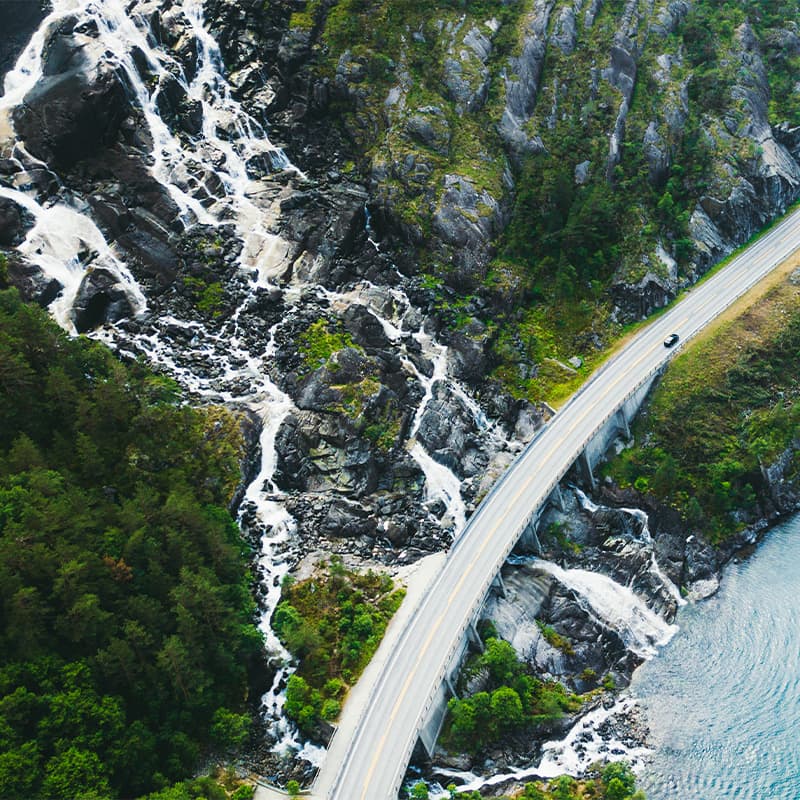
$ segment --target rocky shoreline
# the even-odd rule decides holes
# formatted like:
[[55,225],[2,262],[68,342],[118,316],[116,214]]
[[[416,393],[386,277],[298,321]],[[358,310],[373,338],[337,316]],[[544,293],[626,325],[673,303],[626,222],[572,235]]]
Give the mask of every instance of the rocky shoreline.
[[[621,490],[608,480],[595,491],[598,506],[577,486],[562,491],[566,501],[564,510],[549,509],[540,524],[542,551],[534,558],[522,554],[512,557],[503,571],[506,597],[491,596],[482,617],[491,622],[498,635],[510,642],[540,680],[559,680],[572,691],[585,692],[596,688],[606,674],[614,683],[572,715],[566,715],[555,725],[541,728],[474,756],[449,753],[440,747],[431,761],[419,757],[408,773],[441,785],[478,786],[486,796],[499,796],[523,785],[514,773],[521,771],[530,777],[549,777],[551,765],[542,760],[546,749],[578,727],[599,707],[617,711],[570,741],[565,766],[591,777],[591,762],[585,755],[620,758],[632,753],[645,763],[650,742],[647,723],[637,706],[625,702],[626,690],[634,671],[647,658],[656,656],[655,639],[636,638],[621,618],[602,617],[574,586],[553,577],[553,570],[542,570],[542,560],[560,565],[556,575],[578,569],[608,577],[620,586],[629,587],[666,626],[672,625],[680,604],[701,601],[716,593],[727,563],[750,555],[770,528],[800,508],[800,481],[785,474],[794,450],[789,450],[764,472],[768,496],[759,498],[766,513],[717,547],[705,542],[700,531],[688,531],[678,514],[634,490]],[[551,627],[569,648],[557,647],[548,641],[540,626]],[[481,688],[473,679],[472,684],[458,684],[468,695]]]

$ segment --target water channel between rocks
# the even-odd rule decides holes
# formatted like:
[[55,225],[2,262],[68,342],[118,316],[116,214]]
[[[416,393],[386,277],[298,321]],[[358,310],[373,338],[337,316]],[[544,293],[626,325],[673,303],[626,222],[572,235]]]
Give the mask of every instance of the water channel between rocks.
[[800,795],[800,750],[797,743],[800,716],[800,514],[771,531],[752,556],[728,567],[719,593],[707,601],[682,607],[677,619],[681,632],[652,659],[641,666],[634,677],[630,691],[647,713],[654,751],[651,762],[639,780],[649,800],[796,800]]

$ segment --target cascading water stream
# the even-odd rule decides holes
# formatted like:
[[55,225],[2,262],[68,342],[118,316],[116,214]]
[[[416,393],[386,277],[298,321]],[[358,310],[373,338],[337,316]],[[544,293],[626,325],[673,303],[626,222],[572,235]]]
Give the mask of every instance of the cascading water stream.
[[[629,746],[615,738],[609,739],[597,735],[596,730],[611,718],[627,715],[636,704],[631,698],[624,698],[608,708],[601,706],[582,716],[573,726],[563,740],[546,742],[542,748],[542,756],[538,764],[529,767],[512,769],[489,777],[482,777],[470,772],[444,769],[438,769],[438,775],[458,781],[458,792],[479,791],[502,785],[510,781],[521,781],[555,777],[565,774],[577,776],[583,773],[594,764],[602,760],[625,761],[634,765],[640,764],[651,752],[649,748],[638,746]],[[450,797],[450,793],[440,787],[431,787],[430,800],[445,800]]]
[[[165,54],[152,48],[146,34],[133,22],[120,2],[80,3],[56,0],[52,11],[7,77],[0,112],[16,106],[41,78],[42,50],[48,29],[72,13],[95,24],[102,40],[103,58],[122,71],[144,115],[153,143],[151,173],[165,186],[181,210],[184,224],[194,221],[217,225],[218,218],[180,185],[180,168],[185,162],[190,144],[174,137],[158,113],[158,90],[151,93],[139,74],[131,54],[137,47],[149,70],[160,80],[177,74],[191,96],[202,99],[204,114],[203,135],[190,154],[201,160],[200,151],[224,152],[224,168],[202,165],[220,178],[225,190],[217,212],[227,205],[240,231],[248,236],[241,268],[258,270],[253,290],[263,286],[276,252],[280,255],[279,238],[265,230],[263,220],[267,215],[247,197],[249,186],[245,161],[256,153],[269,154],[273,169],[291,169],[300,174],[233,100],[223,76],[218,48],[202,26],[202,4],[188,0],[183,7],[198,43],[198,74],[189,86],[178,63]],[[268,578],[261,627],[270,650],[288,661],[289,657],[268,623],[280,595],[281,579],[291,565],[282,553],[295,525],[271,482],[275,464],[274,437],[285,416],[294,408],[292,402],[268,377],[261,361],[271,353],[251,354],[234,333],[239,314],[250,300],[250,292],[233,316],[234,331],[210,332],[202,323],[163,316],[145,333],[132,342],[112,327],[96,332],[98,337],[133,355],[133,346],[199,398],[247,407],[262,420],[260,472],[244,493],[264,532],[259,561]],[[103,266],[119,279],[136,314],[146,310],[146,300],[138,284],[83,207],[68,204],[62,196],[44,206],[24,191],[0,186],[0,197],[14,201],[36,221],[18,250],[64,287],[50,309],[61,325],[74,334],[75,330],[71,314],[74,300],[86,272],[87,251],[93,267]],[[264,701],[267,711],[278,718],[279,747],[301,747],[292,726],[280,714],[285,676],[280,670]],[[191,335],[187,345],[193,357],[208,367],[201,371],[181,365],[163,331],[176,327]],[[215,134],[223,111],[236,121],[237,131],[248,142],[241,152]],[[305,745],[298,755],[318,765],[321,749]],[[246,395],[237,388],[248,385]]]
[[[439,767],[435,773],[445,779],[441,783],[456,782],[459,792],[480,791],[509,782],[551,778],[564,774],[579,776],[595,763],[604,760],[624,760],[636,766],[642,764],[652,751],[644,746],[627,744],[612,733],[600,734],[602,727],[614,719],[626,719],[636,707],[636,701],[625,694],[610,706],[600,705],[579,717],[563,739],[544,743],[538,763],[487,776]],[[592,619],[618,633],[627,648],[647,661],[657,654],[656,648],[665,645],[678,630],[677,626],[668,624],[648,607],[632,590],[601,574],[579,569],[566,569],[538,557],[514,556],[513,563],[525,563],[537,570],[550,575],[565,587],[573,591],[580,605]],[[444,800],[451,795],[438,783],[429,787],[432,800]],[[599,508],[583,495],[584,507]]]
[[14,201],[33,217],[34,224],[17,250],[36,262],[48,277],[57,281],[63,286],[61,293],[50,306],[50,311],[61,326],[71,333],[76,333],[71,314],[73,304],[85,272],[84,254],[91,251],[93,264],[109,270],[124,286],[132,307],[137,314],[143,312],[147,305],[145,297],[129,270],[114,254],[99,229],[89,217],[75,209],[63,204],[56,204],[45,207],[23,192],[0,186],[0,197]]
[[[5,95],[0,100],[0,125],[42,78],[44,46],[49,32],[72,15],[78,20],[74,31],[97,31],[97,36],[79,32],[88,70],[104,65],[121,76],[133,103],[140,111],[152,144],[149,171],[175,201],[184,227],[197,223],[212,226],[232,222],[243,246],[238,266],[249,282],[235,312],[218,331],[200,321],[166,314],[148,320],[134,338],[118,327],[106,327],[92,333],[131,357],[141,353],[198,398],[248,409],[263,422],[260,437],[262,457],[259,473],[245,491],[241,524],[263,529],[259,562],[265,578],[261,627],[271,652],[290,660],[268,623],[280,595],[281,580],[292,565],[289,552],[295,525],[273,480],[276,463],[275,436],[286,416],[295,409],[291,399],[271,381],[264,366],[274,354],[274,325],[264,352],[253,351],[241,334],[240,320],[259,291],[280,291],[271,281],[282,273],[290,246],[268,228],[279,212],[275,196],[262,191],[257,175],[283,170],[302,182],[305,178],[231,95],[217,44],[205,28],[201,0],[185,0],[164,13],[181,14],[198,50],[194,75],[188,80],[183,65],[158,44],[150,29],[152,7],[143,14],[136,2],[125,5],[119,0],[54,0],[50,13],[5,79]],[[146,297],[113,245],[109,244],[91,217],[89,207],[61,188],[42,199],[33,180],[0,188],[0,197],[16,202],[35,220],[18,250],[64,288],[50,308],[62,326],[74,334],[73,304],[89,267],[102,266],[115,277],[137,316],[148,310]],[[413,334],[424,356],[435,365],[429,379],[412,366],[412,374],[423,383],[424,397],[413,419],[415,435],[432,393],[434,381],[444,381],[469,410],[481,430],[490,427],[476,403],[446,375],[447,350],[420,329]],[[457,529],[464,525],[465,511],[458,478],[449,469],[433,460],[418,442],[410,450],[425,474],[428,498],[441,497]],[[177,135],[162,118],[158,103],[169,81],[177,81],[187,98],[202,108],[202,127],[195,136]],[[361,303],[379,320],[389,340],[396,344],[404,337],[403,318],[412,306],[401,289],[390,289],[398,313],[390,319],[364,297],[327,292],[330,303]],[[263,700],[265,713],[274,717],[279,748],[300,748],[294,729],[281,714],[287,670],[281,670]],[[324,751],[305,745],[297,755],[317,765]],[[26,164],[36,163],[59,183],[46,164],[35,161],[18,142],[15,148]]]
[[643,658],[651,658],[656,652],[656,648],[666,643],[677,632],[677,626],[670,625],[648,607],[645,602],[630,589],[602,574],[580,569],[565,569],[551,562],[535,558],[528,562],[537,569],[551,575],[563,585],[575,591],[584,609],[593,618],[613,629],[619,634],[627,648]]
[[[686,602],[675,583],[663,572],[657,560],[649,527],[649,517],[643,509],[622,507],[617,510],[629,515],[638,521],[640,528],[639,538],[650,549],[650,561],[649,570],[659,583],[673,599],[678,606],[684,605]],[[601,508],[576,486],[574,490],[578,502],[583,509],[592,514]]]
[[[463,527],[466,520],[466,509],[461,493],[461,481],[450,468],[436,461],[416,438],[423,418],[433,395],[434,385],[440,383],[460,401],[471,415],[477,427],[497,449],[514,449],[511,441],[506,437],[499,424],[489,421],[480,407],[459,384],[447,375],[448,348],[438,343],[421,327],[410,335],[418,345],[422,356],[432,364],[432,374],[428,376],[422,373],[410,358],[407,349],[402,357],[402,365],[416,378],[423,388],[424,393],[413,418],[409,433],[410,453],[425,474],[427,500],[440,500],[444,503],[447,515],[452,521],[456,535]],[[391,291],[398,312],[388,320],[370,300],[370,291],[376,288],[366,280],[347,293],[319,290],[334,308],[357,304],[364,306],[381,325],[388,339],[396,344],[402,343],[404,332],[404,318],[412,306],[410,301],[400,288]]]

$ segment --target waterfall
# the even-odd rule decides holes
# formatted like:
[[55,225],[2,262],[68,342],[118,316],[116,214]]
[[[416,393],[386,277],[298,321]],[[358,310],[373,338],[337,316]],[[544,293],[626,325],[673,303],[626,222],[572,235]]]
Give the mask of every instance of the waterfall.
[[533,559],[529,562],[537,569],[551,575],[569,589],[574,590],[583,608],[590,616],[619,633],[626,647],[644,659],[655,655],[657,647],[667,643],[677,630],[677,626],[668,624],[654,612],[629,588],[621,585],[605,575],[580,569],[565,569],[551,562],[540,559]]
[[[142,112],[153,143],[150,170],[178,205],[184,226],[197,222],[214,225],[232,218],[245,243],[240,266],[255,278],[227,327],[215,332],[199,322],[166,315],[154,321],[146,331],[131,341],[122,331],[106,327],[94,335],[130,355],[140,351],[194,394],[209,401],[247,407],[262,420],[262,461],[258,475],[247,488],[242,509],[253,509],[263,534],[259,562],[267,576],[264,609],[260,625],[269,649],[288,661],[289,656],[270,627],[269,620],[280,595],[281,579],[292,565],[283,552],[295,526],[272,482],[275,465],[274,436],[294,404],[269,378],[261,363],[271,355],[272,339],[266,353],[250,353],[235,329],[240,315],[288,251],[288,246],[267,230],[271,208],[262,208],[249,197],[252,186],[247,174],[247,161],[266,154],[274,170],[291,170],[300,180],[304,177],[231,96],[216,44],[203,26],[201,1],[185,0],[182,9],[199,49],[196,77],[189,83],[180,64],[167,53],[152,46],[145,19],[114,0],[92,1],[54,0],[53,9],[7,76],[0,112],[7,112],[21,101],[42,76],[42,50],[49,29],[71,13],[97,26],[98,41],[87,40],[87,50],[121,70]],[[75,334],[72,306],[88,267],[104,267],[117,278],[136,315],[147,310],[146,296],[114,248],[106,240],[84,206],[63,191],[43,204],[35,198],[33,184],[23,189],[0,187],[0,197],[16,202],[36,221],[18,250],[64,287],[49,309],[63,328]],[[203,132],[193,140],[175,137],[157,111],[162,82],[175,78],[203,110]],[[280,714],[284,694],[276,688],[286,680],[281,671],[262,701],[267,714],[276,715],[278,746],[300,749],[299,755],[318,765],[321,749],[301,745],[292,726]],[[201,201],[200,183],[187,180],[186,163],[191,158],[197,171],[218,177],[223,190],[211,203]],[[237,137],[224,140],[217,134],[224,120],[233,124]],[[146,84],[132,56],[135,50],[153,77]],[[187,335],[179,351],[166,331],[178,329]],[[28,162],[35,162],[18,143],[16,147]]]
[[[640,528],[640,540],[650,549],[650,560],[649,571],[672,598],[678,606],[684,605],[685,601],[676,585],[663,571],[658,563],[653,545],[653,541],[649,526],[649,517],[643,509],[622,507],[618,510],[631,516],[639,522]],[[593,502],[580,488],[574,487],[575,495],[581,508],[592,515],[602,507]]]
[[24,192],[0,186],[0,197],[14,201],[33,217],[34,224],[17,250],[38,264],[47,277],[57,281],[63,288],[60,294],[50,306],[50,311],[59,324],[70,333],[76,333],[72,313],[73,305],[85,273],[85,253],[90,253],[93,267],[103,267],[113,274],[124,288],[135,313],[142,313],[147,307],[146,298],[128,269],[116,256],[95,224],[86,214],[67,205],[56,204],[45,207]]
[[[437,768],[437,775],[457,783],[459,792],[479,791],[502,785],[510,781],[519,782],[553,778],[564,774],[579,776],[583,774],[593,765],[602,761],[625,761],[635,766],[640,766],[652,751],[646,747],[628,745],[613,736],[602,736],[597,732],[604,724],[615,718],[623,718],[632,712],[636,704],[629,696],[608,707],[598,706],[579,718],[567,733],[564,739],[546,742],[542,747],[542,756],[537,764],[526,767],[508,769],[508,771],[485,777],[469,772]],[[430,794],[431,800],[444,800],[451,795],[439,785],[434,785]]]
[[[266,369],[276,353],[274,324],[265,347],[248,341],[246,325],[261,297],[273,292],[294,308],[305,302],[304,293],[310,287],[334,306],[363,305],[380,323],[389,341],[398,349],[410,379],[421,382],[424,396],[414,415],[414,435],[432,397],[434,382],[441,381],[460,398],[480,427],[500,442],[501,431],[488,421],[472,398],[446,374],[448,350],[423,331],[418,320],[410,324],[412,304],[401,288],[382,289],[391,296],[395,310],[389,315],[372,300],[377,288],[366,281],[345,293],[305,286],[278,287],[293,254],[291,245],[274,232],[282,196],[308,179],[237,101],[225,76],[220,49],[204,25],[202,0],[179,0],[160,12],[177,20],[196,48],[196,63],[188,75],[181,62],[157,42],[152,30],[153,6],[119,0],[52,0],[52,9],[4,80],[5,95],[0,99],[0,135],[11,126],[11,113],[43,79],[43,51],[51,31],[71,17],[87,72],[106,66],[120,76],[130,101],[140,113],[149,148],[146,167],[175,204],[184,230],[198,224],[214,227],[231,224],[243,246],[237,265],[241,283],[227,288],[236,292],[235,312],[215,326],[174,310],[156,315],[118,247],[104,237],[88,202],[62,184],[48,165],[34,159],[19,140],[13,144],[13,159],[18,167],[17,181],[1,179],[0,198],[17,203],[34,221],[17,250],[63,288],[48,308],[64,329],[75,334],[74,303],[88,274],[99,267],[107,271],[127,298],[138,326],[133,336],[123,326],[107,325],[90,333],[129,357],[143,355],[151,364],[175,378],[193,397],[248,410],[261,421],[261,463],[257,476],[246,489],[239,524],[261,533],[258,560],[263,579],[261,627],[269,650],[288,663],[290,659],[269,625],[284,576],[293,565],[296,524],[274,479],[276,465],[275,436],[288,415],[296,411],[291,398],[272,381]],[[441,499],[456,530],[463,527],[466,515],[459,478],[447,467],[435,461],[413,437],[408,449],[425,475],[427,499]],[[325,751],[302,743],[281,712],[288,667],[281,670],[262,700],[262,710],[271,723],[279,750],[294,749],[298,756],[318,766]],[[192,135],[174,133],[159,111],[170,85],[176,85],[201,111],[201,124]],[[426,378],[413,364],[405,343],[413,340],[434,366],[434,375]],[[257,175],[284,172],[282,192],[265,192]],[[53,184],[44,192],[27,172],[35,167],[45,172]],[[369,212],[365,207],[368,238],[377,252],[380,248],[371,233]]]

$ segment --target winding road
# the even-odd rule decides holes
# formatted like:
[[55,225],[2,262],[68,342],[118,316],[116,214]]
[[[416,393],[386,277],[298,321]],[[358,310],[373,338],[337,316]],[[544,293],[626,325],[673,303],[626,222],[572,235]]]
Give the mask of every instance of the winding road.
[[[485,597],[489,586],[529,520],[601,426],[639,386],[663,366],[682,345],[800,247],[800,211],[795,211],[737,256],[719,272],[687,293],[676,305],[638,333],[628,345],[604,364],[530,443],[492,489],[464,528],[415,613],[408,619],[373,688],[372,693],[346,747],[337,741],[341,759],[329,759],[323,768],[326,775],[316,786],[325,785],[328,800],[388,800],[396,798],[419,730],[461,636]],[[664,338],[676,332],[681,340],[672,350],[664,347]]]

